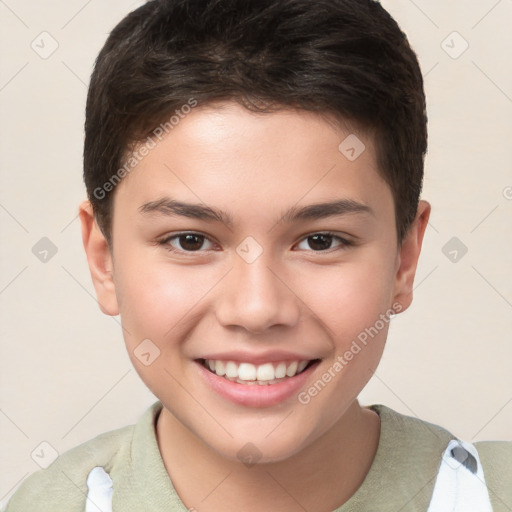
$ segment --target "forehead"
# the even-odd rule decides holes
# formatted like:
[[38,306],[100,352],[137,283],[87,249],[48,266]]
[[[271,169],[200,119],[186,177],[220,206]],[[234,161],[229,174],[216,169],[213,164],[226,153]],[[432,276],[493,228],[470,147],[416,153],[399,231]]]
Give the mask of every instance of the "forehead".
[[116,203],[123,208],[129,205],[138,206],[170,196],[232,210],[253,208],[253,212],[263,216],[275,208],[337,199],[347,199],[366,204],[372,203],[378,208],[391,200],[391,192],[380,176],[372,138],[361,131],[355,133],[349,123],[336,122],[333,118],[310,112],[291,110],[282,110],[271,113],[251,112],[233,101],[194,107],[157,140],[154,136],[155,144],[116,188]]

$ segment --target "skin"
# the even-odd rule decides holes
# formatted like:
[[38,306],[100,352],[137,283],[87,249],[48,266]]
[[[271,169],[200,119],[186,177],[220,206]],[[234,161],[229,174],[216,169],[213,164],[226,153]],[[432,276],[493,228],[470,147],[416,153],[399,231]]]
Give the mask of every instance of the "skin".
[[[97,225],[89,202],[80,205],[83,241],[100,307],[106,315],[120,314],[127,350],[140,377],[164,405],[155,429],[163,461],[182,502],[198,511],[334,510],[351,497],[369,472],[378,444],[381,424],[377,414],[359,404],[357,397],[378,366],[386,340],[389,323],[307,404],[299,403],[296,395],[272,407],[249,407],[231,403],[211,390],[199,377],[195,359],[210,353],[233,350],[257,353],[267,350],[280,350],[322,359],[303,389],[307,389],[324,374],[360,334],[395,304],[401,312],[411,304],[413,281],[431,205],[421,200],[416,217],[401,247],[397,243],[392,192],[377,172],[376,157],[371,138],[359,134],[367,149],[354,161],[349,161],[337,147],[352,131],[314,113],[286,110],[263,115],[250,112],[232,102],[194,108],[116,187],[113,205],[112,252]],[[166,197],[221,209],[233,217],[233,226],[186,217],[140,213],[141,205]],[[347,198],[369,206],[374,214],[358,213],[288,223],[278,222],[288,208]],[[147,367],[134,356],[134,349],[147,338],[160,349],[160,356]],[[255,239],[264,252],[249,264],[235,250],[248,235]],[[257,447],[261,459],[249,468],[236,455],[248,441]],[[328,231],[355,243],[347,246],[334,237],[323,251],[307,237]],[[193,251],[178,238],[161,245],[160,240],[184,231],[202,234]]]

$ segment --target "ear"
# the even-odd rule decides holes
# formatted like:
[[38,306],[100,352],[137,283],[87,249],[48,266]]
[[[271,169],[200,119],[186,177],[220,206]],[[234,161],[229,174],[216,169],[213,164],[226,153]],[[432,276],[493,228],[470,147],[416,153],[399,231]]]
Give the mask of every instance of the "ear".
[[424,235],[431,211],[431,206],[427,201],[421,200],[418,206],[417,214],[404,239],[398,256],[397,270],[395,280],[395,289],[394,302],[398,302],[402,307],[401,312],[409,307],[413,298],[413,284]]
[[83,243],[87,258],[92,279],[96,292],[98,303],[102,312],[108,315],[113,316],[119,314],[119,310],[113,277],[113,268],[111,252],[106,239],[100,229],[95,219],[92,206],[89,201],[85,201],[79,205],[79,214],[81,225]]

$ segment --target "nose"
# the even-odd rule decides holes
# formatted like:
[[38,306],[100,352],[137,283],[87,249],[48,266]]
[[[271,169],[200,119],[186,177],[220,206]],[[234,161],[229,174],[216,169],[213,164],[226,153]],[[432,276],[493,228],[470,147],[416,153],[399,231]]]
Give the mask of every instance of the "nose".
[[273,326],[293,326],[299,321],[301,306],[300,300],[293,292],[293,284],[288,282],[285,274],[278,271],[276,267],[262,255],[256,261],[249,263],[235,255],[234,267],[223,281],[216,304],[216,315],[220,324],[226,327],[231,326],[238,326],[254,333],[262,332]]

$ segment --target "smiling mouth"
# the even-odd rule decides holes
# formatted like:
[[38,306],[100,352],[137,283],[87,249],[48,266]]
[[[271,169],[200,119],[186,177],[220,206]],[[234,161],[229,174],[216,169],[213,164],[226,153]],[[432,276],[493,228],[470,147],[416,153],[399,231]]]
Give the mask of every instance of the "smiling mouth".
[[247,385],[270,385],[285,381],[305,371],[320,361],[320,359],[287,361],[277,362],[270,362],[258,365],[245,362],[226,361],[216,360],[200,359],[196,360],[209,371],[216,375],[232,382]]

